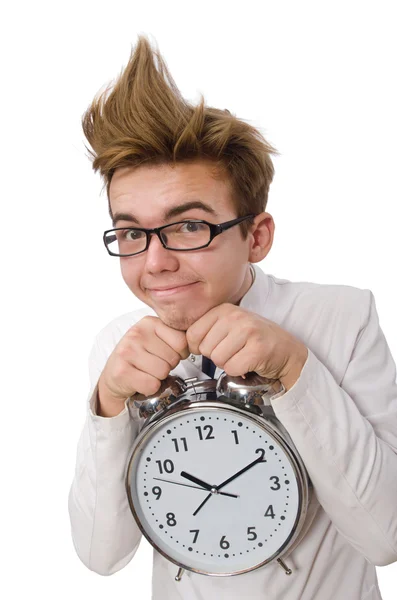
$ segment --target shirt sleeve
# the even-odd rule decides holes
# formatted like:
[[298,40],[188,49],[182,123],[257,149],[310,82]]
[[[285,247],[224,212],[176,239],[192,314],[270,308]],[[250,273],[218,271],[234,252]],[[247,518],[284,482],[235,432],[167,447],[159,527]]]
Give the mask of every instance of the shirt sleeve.
[[141,533],[134,520],[129,505],[125,487],[125,470],[132,446],[138,432],[138,424],[131,419],[126,403],[123,411],[114,418],[101,417],[96,414],[97,382],[107,360],[96,341],[89,356],[89,368],[91,389],[88,397],[86,421],[78,443],[75,473],[69,495],[68,505],[73,543],[79,558],[89,569],[103,575],[110,575],[126,566],[137,550],[141,537]]
[[380,326],[373,293],[369,290],[362,290],[365,307],[363,324],[358,333],[350,361],[339,385],[327,368],[309,348],[307,360],[298,380],[286,394],[271,403],[276,416],[286,428],[303,460],[314,487],[318,500],[340,534],[373,565],[384,566],[397,561],[397,399],[396,366]]

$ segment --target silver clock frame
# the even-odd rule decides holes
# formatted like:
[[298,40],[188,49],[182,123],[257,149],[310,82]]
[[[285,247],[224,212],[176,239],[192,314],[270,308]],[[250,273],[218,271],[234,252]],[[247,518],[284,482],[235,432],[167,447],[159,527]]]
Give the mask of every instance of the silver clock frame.
[[[159,396],[141,401],[134,399],[134,408],[140,410],[140,416],[144,415],[146,419],[141,431],[135,441],[128,460],[125,479],[126,490],[130,508],[139,529],[151,545],[164,557],[179,568],[178,575],[185,570],[204,575],[215,577],[224,577],[238,575],[252,571],[267,565],[276,560],[289,576],[292,572],[281,559],[291,552],[298,545],[301,540],[310,502],[312,495],[313,487],[302,460],[289,434],[276,417],[271,406],[261,405],[247,401],[246,394],[242,401],[221,396],[214,400],[207,400],[208,395],[215,391],[216,380],[196,381],[196,385],[190,380],[184,381],[175,376],[174,380],[179,380],[181,395],[177,396],[166,394],[163,401],[159,400]],[[155,543],[143,526],[135,508],[131,491],[131,476],[137,460],[147,441],[156,433],[158,429],[185,412],[192,413],[203,408],[216,411],[223,410],[240,415],[251,420],[273,438],[282,448],[289,459],[297,482],[299,501],[296,520],[289,535],[283,544],[272,556],[253,566],[242,570],[223,573],[215,573],[195,568],[184,563],[178,561],[170,556]],[[182,382],[190,385],[182,386]],[[138,497],[137,489],[134,496]],[[181,580],[177,575],[176,580]]]

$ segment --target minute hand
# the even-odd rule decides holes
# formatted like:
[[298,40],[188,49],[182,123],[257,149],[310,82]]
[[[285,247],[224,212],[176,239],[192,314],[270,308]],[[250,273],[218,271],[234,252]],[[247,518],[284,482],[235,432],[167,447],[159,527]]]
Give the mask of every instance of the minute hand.
[[261,455],[260,457],[256,459],[245,467],[233,475],[216,487],[218,491],[225,486],[230,482],[260,462],[264,462]]

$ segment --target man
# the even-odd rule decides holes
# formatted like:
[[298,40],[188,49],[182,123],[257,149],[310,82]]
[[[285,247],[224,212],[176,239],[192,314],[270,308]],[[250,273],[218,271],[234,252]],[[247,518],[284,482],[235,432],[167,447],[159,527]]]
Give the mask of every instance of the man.
[[381,329],[372,292],[348,286],[295,283],[267,275],[254,264],[264,259],[272,247],[275,221],[265,210],[273,169],[270,154],[276,152],[255,129],[222,110],[188,104],[180,95],[161,57],[142,36],[128,64],[110,94],[96,98],[83,117],[83,130],[93,149],[94,164],[106,181],[113,228],[103,235],[109,254],[119,257],[123,279],[133,294],[148,306],[113,320],[97,336],[90,357],[91,386],[87,419],[79,444],[76,472],[69,498],[73,540],[79,556],[89,569],[107,575],[121,569],[133,558],[141,536],[129,509],[124,482],[126,462],[141,424],[130,417],[128,399],[136,393],[152,395],[170,372],[184,377],[209,377],[201,371],[203,355],[214,362],[216,378],[223,369],[230,375],[243,375],[250,371],[282,381],[287,392],[272,402],[273,411],[292,437],[314,486],[305,535],[287,559],[294,573],[288,578],[275,562],[240,576],[216,578],[186,572],[179,583],[175,581],[176,566],[154,551],[153,599],[157,600],[231,598],[305,600],[380,599],[375,566],[397,561],[397,393],[395,364]]

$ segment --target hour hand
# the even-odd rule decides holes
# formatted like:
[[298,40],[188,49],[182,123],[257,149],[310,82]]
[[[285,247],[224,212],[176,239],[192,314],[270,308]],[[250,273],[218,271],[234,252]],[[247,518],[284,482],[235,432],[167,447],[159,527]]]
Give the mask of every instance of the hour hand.
[[192,475],[184,471],[183,471],[179,474],[183,477],[193,482],[210,491],[216,486],[211,486],[211,485]]
[[211,485],[196,477],[184,471],[183,471],[179,474],[183,477],[189,480],[214,494],[218,493],[222,495],[238,498],[239,496],[234,494],[223,492],[218,492],[217,487],[218,486],[211,486]]

